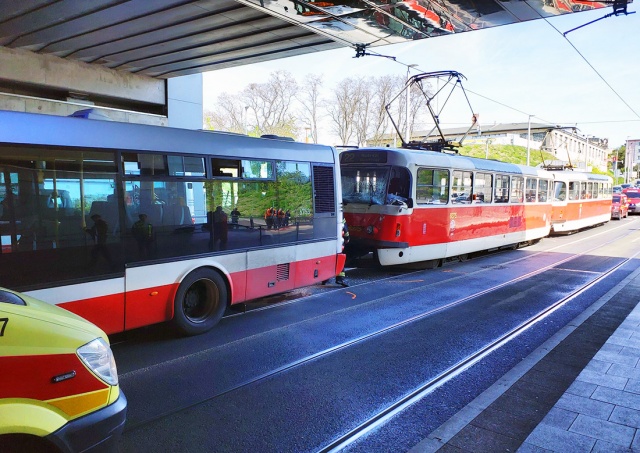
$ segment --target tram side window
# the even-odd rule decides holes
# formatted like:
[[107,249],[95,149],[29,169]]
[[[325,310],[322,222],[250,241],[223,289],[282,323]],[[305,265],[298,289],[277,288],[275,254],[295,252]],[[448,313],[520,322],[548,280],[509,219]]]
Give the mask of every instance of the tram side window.
[[523,202],[524,196],[523,198],[524,184],[524,178],[520,177],[512,177],[511,183],[510,202],[513,203],[519,203]]
[[471,203],[472,184],[473,180],[472,172],[466,171],[454,170],[452,174],[452,190],[451,188],[452,195],[451,199],[453,204],[460,203]]
[[548,200],[549,192],[549,185],[550,187],[549,181],[544,179],[540,179],[538,187],[539,187],[538,194],[538,201],[541,202],[545,202]]
[[538,181],[536,178],[526,178],[525,199],[526,202],[533,202],[537,201],[537,197]]
[[581,182],[580,185],[579,193],[580,195],[580,199],[587,199],[589,196],[587,182]]
[[496,175],[495,179],[496,183],[495,188],[495,203],[504,203],[508,202],[509,186],[509,176],[505,175]]
[[599,185],[601,185],[601,183],[595,182],[589,184],[592,184],[591,193],[591,198],[596,199],[598,198],[599,189]]
[[423,204],[447,204],[449,199],[449,171],[442,169],[419,168],[417,172],[417,181],[416,194],[417,202]]
[[565,201],[567,196],[566,183],[561,181],[556,181],[554,185],[554,191],[553,200],[556,201]]
[[579,183],[574,181],[570,181],[568,184],[568,192],[569,200],[579,200],[580,198],[580,185]]
[[493,178],[491,174],[485,173],[476,173],[475,176],[474,182],[473,203],[487,203],[491,202],[492,198],[493,189],[492,184]]

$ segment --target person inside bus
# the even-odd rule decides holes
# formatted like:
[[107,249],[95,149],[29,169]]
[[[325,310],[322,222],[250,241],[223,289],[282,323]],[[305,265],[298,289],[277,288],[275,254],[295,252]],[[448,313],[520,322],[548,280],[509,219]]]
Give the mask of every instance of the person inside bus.
[[213,214],[213,240],[214,248],[218,241],[220,242],[220,250],[226,249],[227,242],[228,236],[228,218],[227,214],[223,211],[221,206],[217,206]]
[[91,257],[89,265],[92,269],[96,266],[100,257],[103,257],[109,266],[113,268],[113,263],[107,244],[107,242],[109,227],[107,223],[98,213],[91,215],[91,219],[95,224],[90,228],[86,228],[85,231],[92,236],[94,242],[94,246],[91,252]]
[[241,215],[241,214],[236,205],[233,210],[231,212],[231,219],[232,229],[238,229],[239,219]]
[[138,249],[139,257],[142,259],[148,258],[151,253],[151,248],[153,240],[153,227],[147,220],[147,215],[142,212],[139,216],[139,220],[134,223],[132,227],[132,233],[138,245]]

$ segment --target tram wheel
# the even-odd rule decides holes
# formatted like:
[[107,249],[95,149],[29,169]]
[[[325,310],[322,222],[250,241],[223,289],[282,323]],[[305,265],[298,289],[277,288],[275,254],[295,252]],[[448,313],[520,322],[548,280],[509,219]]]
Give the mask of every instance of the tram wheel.
[[227,304],[228,294],[225,282],[217,272],[209,269],[198,269],[189,274],[183,281],[178,289],[174,302],[174,324],[180,332],[186,335],[196,335],[206,332],[219,322],[225,311]]

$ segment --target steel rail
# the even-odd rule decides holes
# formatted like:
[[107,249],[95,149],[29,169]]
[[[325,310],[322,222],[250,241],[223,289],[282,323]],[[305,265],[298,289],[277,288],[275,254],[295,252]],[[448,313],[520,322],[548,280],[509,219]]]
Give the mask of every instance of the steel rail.
[[613,266],[594,279],[524,321],[498,338],[444,371],[434,378],[424,383],[405,396],[374,415],[347,433],[335,439],[331,443],[320,449],[319,453],[331,453],[336,452],[352,444],[365,435],[380,426],[393,417],[428,395],[510,341],[514,339],[547,317],[560,308],[586,291],[630,261],[640,254],[639,252],[632,256]]

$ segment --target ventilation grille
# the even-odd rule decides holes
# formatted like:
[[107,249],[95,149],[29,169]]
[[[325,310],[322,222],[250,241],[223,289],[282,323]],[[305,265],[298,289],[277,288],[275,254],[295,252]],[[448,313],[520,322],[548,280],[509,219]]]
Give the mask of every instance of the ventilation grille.
[[325,166],[313,166],[314,184],[315,214],[326,213],[334,214],[336,210],[335,199],[335,190],[333,167]]
[[287,263],[285,264],[281,264],[277,265],[277,272],[276,270],[277,276],[277,281],[284,281],[289,280],[290,265],[291,264]]

